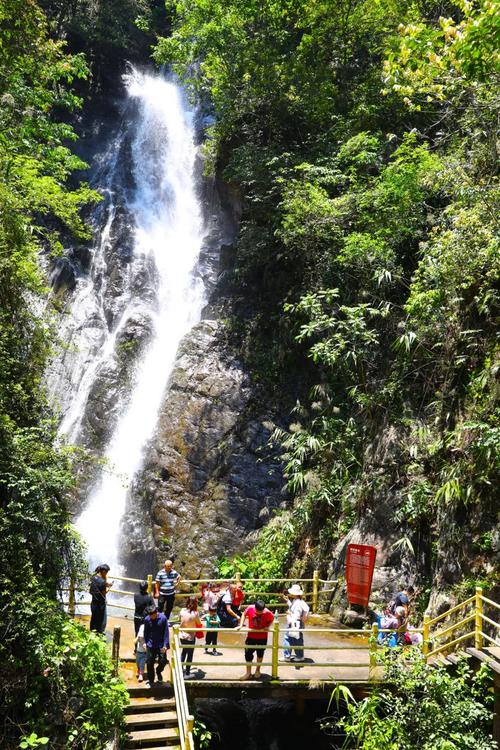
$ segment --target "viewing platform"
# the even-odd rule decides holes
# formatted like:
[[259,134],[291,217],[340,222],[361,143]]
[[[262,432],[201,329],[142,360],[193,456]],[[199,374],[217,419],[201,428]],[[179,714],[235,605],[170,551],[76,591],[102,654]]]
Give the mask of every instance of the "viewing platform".
[[[148,686],[137,681],[134,653],[133,607],[122,602],[133,592],[117,591],[122,600],[111,605],[110,610],[122,614],[109,616],[107,634],[111,643],[115,673],[123,676],[131,698],[125,721],[130,729],[127,747],[158,748],[158,741],[175,750],[194,750],[193,728],[194,718],[190,711],[189,701],[199,698],[217,698],[226,696],[290,699],[295,701],[296,709],[300,714],[306,700],[328,699],[334,686],[340,684],[347,686],[355,697],[362,697],[385,679],[383,669],[377,657],[384,637],[395,631],[380,631],[376,623],[364,630],[343,628],[328,615],[319,613],[322,595],[331,593],[338,581],[321,581],[316,573],[313,578],[298,580],[306,589],[312,612],[302,632],[304,639],[304,657],[294,662],[285,660],[283,639],[287,631],[285,614],[276,614],[269,632],[260,678],[242,679],[245,669],[244,653],[246,630],[218,628],[217,655],[206,653],[204,639],[196,639],[193,646],[192,678],[186,679],[182,669],[181,652],[187,645],[180,643],[178,620],[175,610],[171,619],[169,662],[163,673],[163,682]],[[424,615],[422,625],[411,630],[421,635],[421,644],[407,647],[419,649],[427,662],[454,669],[460,657],[467,658],[474,664],[488,663],[494,673],[496,698],[494,736],[500,740],[500,675],[499,604],[486,596],[479,586],[471,597],[433,618]],[[272,609],[283,607],[276,599],[276,592],[250,590],[257,579],[237,579],[244,585],[248,602],[259,596],[266,600]],[[69,614],[79,616],[75,610],[86,603],[79,601],[77,592],[70,586],[67,604]],[[205,581],[184,581],[191,591],[176,594],[180,601],[196,592]],[[274,581],[278,589],[282,581]],[[153,581],[149,575],[150,590]],[[123,579],[136,583],[135,579]]]

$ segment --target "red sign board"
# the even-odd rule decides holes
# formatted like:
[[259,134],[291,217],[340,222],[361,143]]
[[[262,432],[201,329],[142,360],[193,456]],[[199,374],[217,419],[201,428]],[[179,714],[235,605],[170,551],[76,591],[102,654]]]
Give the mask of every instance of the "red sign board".
[[357,604],[367,608],[371,589],[373,574],[377,549],[372,546],[353,544],[349,544],[347,548],[346,565],[347,596],[350,604]]

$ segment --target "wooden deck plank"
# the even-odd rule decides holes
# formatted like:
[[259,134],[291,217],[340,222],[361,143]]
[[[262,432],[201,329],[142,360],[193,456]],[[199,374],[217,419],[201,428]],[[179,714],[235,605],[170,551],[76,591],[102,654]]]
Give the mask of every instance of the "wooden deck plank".
[[472,656],[482,662],[487,664],[495,673],[500,674],[500,662],[495,658],[484,651],[472,647],[466,648],[466,653]]

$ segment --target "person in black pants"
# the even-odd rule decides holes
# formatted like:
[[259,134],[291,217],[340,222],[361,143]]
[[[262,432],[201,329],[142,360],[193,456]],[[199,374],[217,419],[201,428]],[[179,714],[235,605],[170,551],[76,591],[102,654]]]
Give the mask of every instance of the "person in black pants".
[[148,681],[145,686],[150,687],[154,682],[155,672],[154,667],[156,660],[158,661],[156,671],[158,683],[163,681],[162,674],[168,659],[167,655],[169,646],[169,626],[167,618],[163,613],[159,613],[155,605],[146,608],[146,615],[144,623],[144,637],[147,653],[146,660]]
[[108,591],[112,586],[114,582],[107,582],[107,576],[110,569],[107,564],[100,564],[95,570],[95,572],[91,579],[89,591],[91,595],[91,611],[90,630],[95,632],[104,633],[105,631],[107,619],[106,602],[106,596]]
[[175,593],[180,581],[180,574],[174,569],[172,560],[166,560],[164,564],[164,568],[158,572],[155,581],[155,592],[154,596],[158,598],[158,611],[164,613],[169,620],[174,605]]
[[135,636],[137,636],[140,626],[144,621],[146,608],[154,605],[154,600],[151,594],[147,592],[148,584],[146,581],[142,581],[139,585],[139,593],[134,593],[134,603],[135,607],[134,618],[134,622]]

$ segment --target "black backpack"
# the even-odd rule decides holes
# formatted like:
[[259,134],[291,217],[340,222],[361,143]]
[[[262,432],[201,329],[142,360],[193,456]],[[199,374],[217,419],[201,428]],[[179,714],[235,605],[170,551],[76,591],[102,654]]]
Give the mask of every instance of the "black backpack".
[[224,590],[226,591],[222,592],[217,600],[216,606],[216,610],[218,615],[221,620],[227,616],[226,604],[223,600],[223,598],[226,594],[228,590]]

